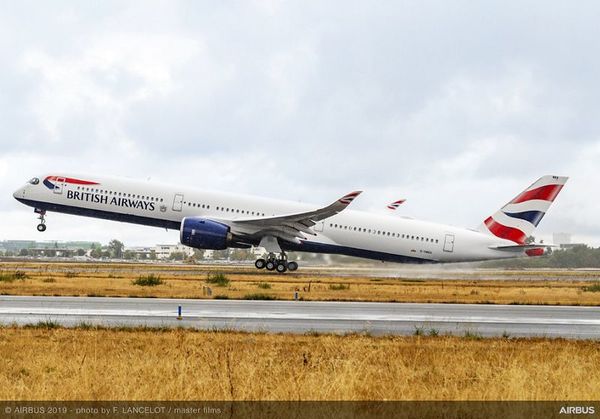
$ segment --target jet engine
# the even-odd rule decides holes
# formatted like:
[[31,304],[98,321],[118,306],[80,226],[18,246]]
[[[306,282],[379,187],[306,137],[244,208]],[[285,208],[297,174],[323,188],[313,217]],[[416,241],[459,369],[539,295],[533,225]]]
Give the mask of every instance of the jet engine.
[[195,248],[202,249],[222,250],[227,248],[232,238],[229,226],[210,220],[198,217],[187,217],[182,220],[180,231],[180,240],[182,244]]

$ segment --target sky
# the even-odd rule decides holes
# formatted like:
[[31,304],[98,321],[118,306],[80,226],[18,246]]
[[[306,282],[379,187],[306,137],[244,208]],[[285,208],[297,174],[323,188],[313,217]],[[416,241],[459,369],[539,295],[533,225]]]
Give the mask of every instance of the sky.
[[178,242],[178,232],[52,213],[47,216],[48,231],[38,234],[33,210],[15,201],[11,194],[31,177],[44,173],[106,174],[301,201],[325,206],[347,192],[359,189],[366,191],[352,204],[353,208],[385,214],[385,204],[403,197],[408,201],[397,211],[406,216],[473,228],[543,174],[564,175],[570,179],[534,235],[549,242],[553,232],[572,232],[574,241],[600,246],[600,176],[600,79],[600,3],[592,1],[379,1],[168,1],[77,1],[0,1],[0,191],[0,239],[123,241],[127,246]]

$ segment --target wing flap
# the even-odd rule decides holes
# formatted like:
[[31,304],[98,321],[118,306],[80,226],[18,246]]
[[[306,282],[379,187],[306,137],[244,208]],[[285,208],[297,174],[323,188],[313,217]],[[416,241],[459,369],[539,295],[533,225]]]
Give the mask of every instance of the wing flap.
[[256,236],[272,235],[279,238],[295,242],[306,238],[302,233],[317,236],[312,228],[316,223],[337,214],[345,209],[362,191],[356,191],[346,195],[327,206],[322,208],[310,211],[269,217],[231,220],[228,222],[234,234],[246,234]]

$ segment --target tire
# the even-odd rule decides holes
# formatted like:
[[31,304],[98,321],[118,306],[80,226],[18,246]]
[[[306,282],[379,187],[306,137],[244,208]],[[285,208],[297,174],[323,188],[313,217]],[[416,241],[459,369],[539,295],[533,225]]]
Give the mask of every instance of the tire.
[[37,226],[37,230],[40,232],[44,232],[46,229],[46,225],[44,224],[38,224]]
[[288,262],[288,266],[287,267],[289,271],[296,271],[298,268],[298,263],[293,261],[289,261],[291,262]]
[[272,271],[276,268],[276,266],[275,262],[271,261],[267,261],[265,266],[267,270]]
[[276,269],[278,273],[285,273],[287,270],[288,269],[285,263],[281,262],[277,264]]
[[257,269],[261,269],[265,268],[266,262],[264,259],[260,258],[255,261],[255,266]]

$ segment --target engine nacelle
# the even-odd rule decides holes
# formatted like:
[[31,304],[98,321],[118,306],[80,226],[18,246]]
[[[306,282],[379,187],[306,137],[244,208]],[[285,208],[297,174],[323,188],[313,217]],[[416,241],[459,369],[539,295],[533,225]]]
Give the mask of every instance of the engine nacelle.
[[226,225],[210,220],[197,217],[187,217],[182,220],[180,231],[180,240],[182,244],[195,248],[202,249],[222,250],[227,248],[232,236],[230,232],[230,228]]

